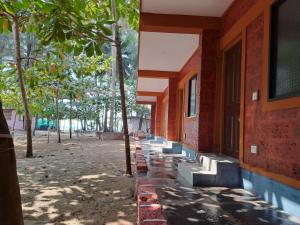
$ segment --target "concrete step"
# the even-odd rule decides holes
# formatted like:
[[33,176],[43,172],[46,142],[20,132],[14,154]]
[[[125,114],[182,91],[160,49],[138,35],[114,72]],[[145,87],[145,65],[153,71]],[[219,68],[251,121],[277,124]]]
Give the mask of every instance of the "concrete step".
[[172,142],[169,144],[167,144],[172,146],[164,147],[162,149],[162,153],[167,154],[182,154],[182,145],[180,143],[176,142]]
[[155,137],[154,140],[150,140],[150,144],[164,144],[165,142],[163,138],[161,137]]
[[236,187],[240,187],[240,172],[239,161],[230,157],[224,156],[220,156],[213,154],[203,154],[199,157],[199,161],[191,162],[185,162],[179,163],[178,168],[178,172],[190,185],[197,186],[217,186]]
[[148,135],[146,139],[149,140],[155,140],[155,136],[151,134],[149,136]]

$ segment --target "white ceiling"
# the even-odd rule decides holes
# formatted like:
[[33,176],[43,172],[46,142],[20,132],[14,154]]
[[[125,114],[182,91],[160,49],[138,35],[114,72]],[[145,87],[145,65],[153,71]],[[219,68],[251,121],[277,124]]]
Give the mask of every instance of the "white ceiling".
[[167,87],[169,83],[168,79],[162,79],[148,78],[144,78],[140,77],[139,76],[138,81],[137,91],[150,92],[163,92]]
[[136,99],[137,101],[148,102],[156,102],[157,97],[153,96],[137,96]]
[[221,17],[225,11],[230,5],[234,0],[142,0],[142,8],[143,12],[153,13],[160,14],[170,14],[187,15],[204,16]]
[[147,32],[140,32],[140,41],[139,64],[139,70],[149,70],[172,71],[179,72],[182,67],[186,62],[192,55],[199,46],[199,35],[195,34],[187,34],[169,33]]

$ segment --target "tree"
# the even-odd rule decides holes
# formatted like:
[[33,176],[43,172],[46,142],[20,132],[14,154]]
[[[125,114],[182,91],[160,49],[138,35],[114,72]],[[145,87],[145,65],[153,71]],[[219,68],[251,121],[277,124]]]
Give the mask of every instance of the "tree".
[[[36,27],[44,43],[52,41],[64,42],[66,40],[73,40],[76,45],[73,45],[74,53],[85,51],[88,57],[102,50],[101,49],[102,42],[109,41],[115,43],[117,50],[116,52],[119,76],[119,81],[121,98],[123,125],[125,140],[126,164],[126,173],[131,174],[130,149],[127,120],[126,103],[124,85],[124,71],[122,59],[122,52],[118,24],[119,18],[117,15],[117,9],[121,9],[119,11],[122,16],[126,15],[124,12],[127,5],[127,1],[119,1],[124,7],[117,7],[114,0],[111,1],[111,12],[113,20],[112,23],[106,10],[109,5],[104,1],[86,1],[85,3],[81,1],[74,1],[74,5],[70,2],[51,1],[50,11],[55,10],[55,14],[50,16],[49,15],[35,20]],[[115,41],[110,38],[112,31],[106,26],[111,24],[116,22],[115,31]],[[34,11],[39,12],[46,9],[48,12],[48,7],[40,7]],[[84,16],[80,11],[83,8],[86,8]],[[132,16],[127,21],[135,21],[131,18],[137,18]],[[128,4],[131,5],[137,6],[137,4]]]
[[[110,124],[109,128],[112,133],[114,130],[114,119],[115,109],[116,91],[116,86],[117,68],[116,58],[117,54],[117,50],[114,44],[115,43],[111,43],[111,47],[112,63],[111,74],[112,78],[111,87],[111,98],[110,117]],[[113,35],[112,37],[114,41],[116,36],[115,32],[115,28],[116,24],[113,24],[112,26],[112,30]]]
[[0,218],[1,224],[24,225],[23,220],[21,204],[21,199],[19,186],[16,167],[16,161],[13,142],[12,138],[10,135],[9,129],[4,116],[2,106],[2,102],[0,98],[0,178],[1,182],[0,189]]
[[26,125],[27,135],[27,148],[26,157],[32,157],[33,155],[32,142],[32,132],[31,127],[32,125],[30,113],[28,100],[24,82],[22,65],[22,61],[20,47],[20,15],[18,14],[18,10],[22,9],[24,7],[29,6],[28,2],[24,4],[13,2],[12,3],[8,2],[1,2],[0,5],[0,10],[2,11],[6,18],[1,22],[4,23],[9,23],[8,19],[13,24],[12,28],[14,36],[15,54],[15,60],[17,68],[17,73],[20,87],[21,91],[25,114]]
[[[122,53],[120,36],[119,31],[118,25],[117,23],[115,27],[114,25],[114,33],[116,49],[116,62],[118,70],[119,76],[119,85],[121,97],[122,118],[123,122],[123,129],[125,140],[125,147],[126,167],[126,174],[127,174],[131,175],[132,173],[131,167],[130,146],[127,117],[126,104],[126,100],[124,86],[124,74],[122,57]],[[112,14],[113,19],[118,22],[118,19],[115,0],[111,0]]]
[[122,49],[119,28],[120,19],[120,15],[128,21],[134,24],[136,20],[136,13],[133,11],[131,11],[131,14],[126,14],[128,13],[128,9],[131,10],[133,5],[134,8],[137,1],[118,1],[118,6],[115,0],[111,0],[111,11],[113,20],[117,23],[113,26],[114,32],[113,30],[115,40],[116,50],[116,62],[118,70],[119,76],[119,83],[121,98],[121,105],[122,113],[123,127],[125,139],[125,144],[126,166],[126,174],[132,175],[131,166],[130,147],[130,143],[128,129],[127,115],[126,104],[126,99],[124,85],[124,80],[125,74],[122,56]]
[[[130,157],[129,138],[127,128],[126,96],[124,88],[126,85],[126,73],[131,73],[131,70],[126,67],[126,59],[123,58],[122,42],[119,30],[120,21],[128,23],[132,26],[137,26],[137,14],[138,4],[136,0],[123,0],[117,1],[115,7],[112,7],[110,0],[99,1],[89,0],[85,1],[77,0],[62,1],[58,0],[51,0],[47,1],[37,0],[33,1],[23,0],[22,2],[16,1],[1,3],[3,7],[14,7],[18,9],[22,8],[19,14],[22,19],[22,24],[26,24],[26,32],[31,32],[37,35],[43,47],[59,43],[64,46],[62,54],[68,55],[69,54],[76,56],[84,55],[91,57],[102,54],[104,43],[112,43],[117,49],[116,54],[117,58],[115,59],[118,64],[121,104],[123,123],[123,127],[125,138],[127,165],[127,173],[131,174],[130,163]],[[96,105],[99,109],[104,109],[106,105],[116,106],[115,111],[115,117],[117,116],[119,103],[113,104],[111,98],[101,106],[95,99],[101,97],[102,99],[101,94],[97,93],[98,96],[92,95],[94,99],[82,98],[80,106],[77,110],[76,102],[74,102],[74,110],[86,126],[87,117],[97,117],[92,113],[86,112]],[[113,31],[117,31],[115,39],[111,39],[112,33],[110,29],[112,25],[117,28]],[[65,98],[67,94],[61,89],[61,99]],[[86,71],[82,71],[74,74],[84,75]],[[92,101],[91,107],[87,104],[91,99]],[[106,113],[101,113],[102,117]],[[114,8],[116,13],[112,12]],[[131,61],[128,57],[127,61]]]

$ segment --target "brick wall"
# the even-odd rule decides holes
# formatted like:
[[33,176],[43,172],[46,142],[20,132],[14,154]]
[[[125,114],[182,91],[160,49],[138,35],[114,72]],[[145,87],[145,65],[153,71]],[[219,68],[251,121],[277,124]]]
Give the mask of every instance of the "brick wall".
[[263,1],[261,0],[236,0],[231,6],[225,13],[223,19],[223,34],[224,34],[229,31],[229,30],[238,20],[240,18],[254,5],[259,1]]
[[204,30],[202,34],[202,49],[201,68],[200,79],[197,80],[200,92],[199,119],[199,130],[198,149],[201,151],[212,152],[213,148],[214,123],[215,107],[216,81],[216,75],[217,51],[219,40],[219,32],[211,30]]
[[[183,119],[182,131],[183,137],[183,142],[187,145],[195,150],[198,150],[198,127],[199,109],[200,89],[199,83],[197,83],[198,87],[197,86],[197,90],[196,109],[197,107],[196,116],[193,118],[187,118],[188,108],[188,80],[184,85],[184,90],[183,103],[182,107],[184,107],[184,109],[185,115]],[[198,49],[188,62],[183,68],[180,73],[180,77],[181,79],[188,75],[192,70],[196,70],[198,74],[197,75],[197,80],[201,79],[200,78],[200,75],[201,49]]]
[[[197,109],[196,116],[192,118],[187,118],[189,117],[184,116],[182,129],[183,138],[183,142],[194,149],[194,150],[198,150],[198,125],[199,111],[198,113],[199,105],[199,99],[197,96],[196,105]],[[188,82],[187,82],[184,87],[184,106],[183,104],[185,115],[189,114],[188,113]],[[199,76],[200,77],[199,75],[197,78],[197,80]],[[199,90],[199,88],[196,89]]]
[[[262,101],[254,102],[251,100],[252,92],[256,90],[262,91],[262,63],[263,33],[263,28],[264,22],[262,14],[252,22],[247,28],[246,83],[246,99],[245,103],[246,107],[245,122],[245,154],[244,158],[245,162],[254,166],[260,167],[272,172],[281,174],[300,179],[300,109],[281,110],[269,112],[262,112]],[[259,155],[250,154],[250,148],[251,144],[257,144],[259,148]]]
[[[279,110],[268,112],[262,112],[262,101],[253,102],[251,98],[252,92],[257,90],[262,94],[262,68],[263,60],[262,56],[263,42],[263,33],[264,19],[262,14],[251,22],[247,28],[246,57],[245,92],[245,123],[244,146],[244,161],[249,165],[262,168],[272,172],[288,176],[293,178],[300,179],[300,109]],[[224,21],[224,32],[228,31],[237,20],[256,2],[261,0],[237,0],[226,14]],[[251,144],[258,144],[258,155],[251,154],[250,149]]]
[[[202,33],[202,37],[200,41],[200,46],[199,48],[185,66],[180,73],[180,78],[183,78],[193,70],[197,70],[197,87],[196,116],[191,118],[184,116],[183,123],[183,130],[182,132],[185,137],[182,141],[195,150],[200,151],[211,152],[213,148],[214,122],[215,107],[216,73],[216,68],[217,50],[219,38],[219,32],[210,30],[204,30]],[[184,106],[185,116],[188,112],[188,80],[184,86]]]

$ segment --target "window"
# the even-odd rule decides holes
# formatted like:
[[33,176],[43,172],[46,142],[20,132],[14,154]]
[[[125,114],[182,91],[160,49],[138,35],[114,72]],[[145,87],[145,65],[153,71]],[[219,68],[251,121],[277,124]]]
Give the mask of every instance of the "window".
[[196,114],[196,85],[197,77],[195,76],[189,80],[189,85],[188,106],[188,117],[195,116]]
[[271,17],[271,28],[270,63],[269,86],[269,100],[281,99],[291,97],[300,96],[300,13],[300,0],[279,0],[272,6]]

